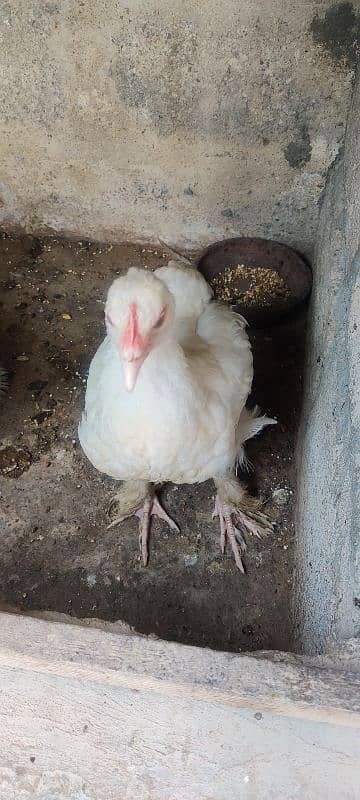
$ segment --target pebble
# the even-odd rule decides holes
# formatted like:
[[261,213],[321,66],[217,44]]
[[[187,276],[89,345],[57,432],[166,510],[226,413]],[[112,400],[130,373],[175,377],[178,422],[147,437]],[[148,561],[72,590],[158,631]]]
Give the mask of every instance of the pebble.
[[198,561],[198,555],[196,554],[187,554],[185,555],[184,556],[184,563],[185,567],[191,567],[196,565]]
[[278,505],[286,505],[289,499],[290,493],[288,489],[286,488],[279,488],[274,490],[272,495],[274,502]]

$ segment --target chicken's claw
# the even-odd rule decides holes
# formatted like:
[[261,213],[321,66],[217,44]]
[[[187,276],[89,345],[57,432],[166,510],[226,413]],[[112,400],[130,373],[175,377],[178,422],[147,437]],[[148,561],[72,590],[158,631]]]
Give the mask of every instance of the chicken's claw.
[[141,556],[143,565],[146,566],[149,558],[149,550],[148,545],[151,522],[151,517],[155,516],[166,522],[170,529],[179,533],[180,529],[171,517],[169,516],[161,505],[155,493],[154,495],[146,498],[143,506],[136,513],[140,520],[139,531],[139,543]]
[[[128,518],[132,516],[136,516],[140,519],[139,526],[139,544],[141,557],[143,565],[146,566],[149,559],[149,536],[151,524],[151,517],[155,516],[166,522],[170,529],[179,533],[180,529],[171,517],[169,516],[161,505],[156,494],[149,494],[145,499],[142,505],[136,509],[130,512],[118,517],[111,522],[106,528],[109,529],[114,527]],[[110,508],[114,504],[110,503]]]
[[[241,527],[243,531],[260,538],[273,531],[273,523],[262,513],[258,511],[248,509],[239,505],[224,504],[217,494],[212,518],[219,517],[220,525],[220,542],[221,552],[225,554],[226,542],[228,539],[231,545],[237,567],[243,574],[245,571],[242,556],[246,550],[246,543],[243,535],[239,527]],[[236,525],[232,522],[234,517]]]

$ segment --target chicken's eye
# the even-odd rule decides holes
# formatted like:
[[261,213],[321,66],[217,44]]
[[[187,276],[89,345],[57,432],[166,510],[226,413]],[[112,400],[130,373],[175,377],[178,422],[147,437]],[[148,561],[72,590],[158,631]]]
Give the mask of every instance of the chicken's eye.
[[166,313],[166,308],[164,308],[161,313],[158,319],[154,325],[153,324],[153,329],[158,329],[162,326],[165,319]]

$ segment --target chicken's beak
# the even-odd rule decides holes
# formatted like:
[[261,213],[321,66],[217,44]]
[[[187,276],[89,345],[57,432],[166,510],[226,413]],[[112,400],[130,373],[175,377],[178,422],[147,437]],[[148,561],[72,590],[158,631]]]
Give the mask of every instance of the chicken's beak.
[[122,361],[124,376],[124,380],[126,391],[130,392],[134,389],[140,369],[147,355],[144,355],[132,360],[124,360]]

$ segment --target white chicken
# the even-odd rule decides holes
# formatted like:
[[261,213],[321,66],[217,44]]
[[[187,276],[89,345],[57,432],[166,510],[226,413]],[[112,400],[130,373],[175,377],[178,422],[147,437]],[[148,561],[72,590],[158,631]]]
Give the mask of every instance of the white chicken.
[[91,362],[88,378],[84,412],[79,428],[79,437],[84,453],[97,470],[125,483],[111,505],[118,511],[111,527],[133,515],[140,517],[139,541],[143,564],[148,562],[148,542],[151,518],[154,514],[166,521],[170,528],[179,531],[178,527],[163,509],[155,493],[155,487],[161,483],[190,484],[213,479],[217,490],[213,517],[219,515],[222,553],[229,540],[238,568],[244,572],[242,556],[246,546],[243,532],[259,535],[272,531],[272,525],[260,511],[258,502],[249,496],[235,476],[236,463],[244,460],[244,442],[275,420],[245,409],[253,378],[252,356],[244,319],[221,304],[212,301],[212,290],[197,270],[173,261],[152,273],[135,267],[114,281],[109,290],[105,308],[107,335]]

